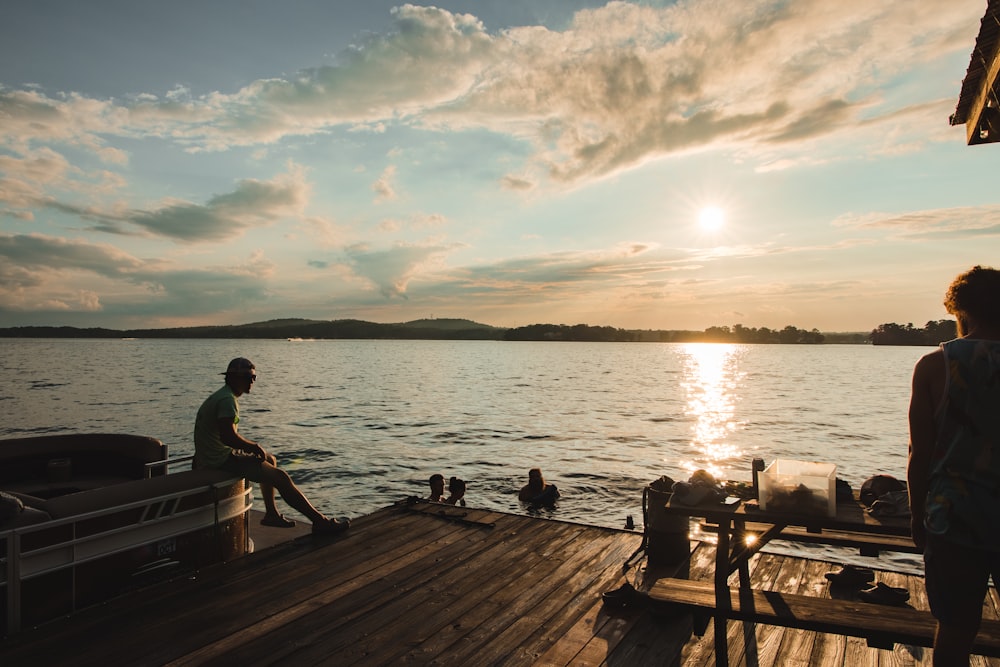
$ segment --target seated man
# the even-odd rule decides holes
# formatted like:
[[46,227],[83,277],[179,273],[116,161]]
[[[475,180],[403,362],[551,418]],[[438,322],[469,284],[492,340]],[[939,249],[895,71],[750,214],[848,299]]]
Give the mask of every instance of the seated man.
[[236,358],[231,361],[225,374],[225,385],[210,396],[198,410],[194,430],[195,452],[194,467],[220,469],[259,483],[265,507],[265,516],[260,523],[284,528],[294,526],[294,522],[282,516],[275,507],[275,490],[279,491],[284,501],[311,520],[313,534],[320,535],[336,534],[347,529],[351,523],[346,519],[329,519],[313,507],[287,474],[276,466],[276,459],[258,443],[238,435],[239,409],[237,398],[245,393],[249,393],[256,379],[255,367],[247,358]]

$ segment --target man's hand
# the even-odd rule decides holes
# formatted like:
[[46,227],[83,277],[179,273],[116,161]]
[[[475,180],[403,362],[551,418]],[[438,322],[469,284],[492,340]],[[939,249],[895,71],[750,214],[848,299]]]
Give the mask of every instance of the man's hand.
[[267,460],[267,453],[259,443],[250,443],[245,447],[245,451],[259,459],[263,460]]
[[924,552],[926,544],[926,530],[924,523],[923,516],[911,513],[911,530],[912,540],[917,548]]

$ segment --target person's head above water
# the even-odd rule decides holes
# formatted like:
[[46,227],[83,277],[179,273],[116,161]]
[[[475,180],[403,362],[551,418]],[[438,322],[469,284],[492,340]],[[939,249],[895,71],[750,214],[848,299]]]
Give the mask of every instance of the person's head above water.
[[440,499],[444,492],[444,478],[442,474],[436,473],[429,478],[429,484],[431,491],[431,499]]

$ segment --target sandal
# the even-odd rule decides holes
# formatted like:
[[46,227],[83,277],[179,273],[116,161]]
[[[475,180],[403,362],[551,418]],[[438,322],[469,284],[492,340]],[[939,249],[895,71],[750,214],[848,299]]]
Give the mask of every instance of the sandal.
[[905,588],[888,586],[881,581],[875,586],[858,592],[858,598],[866,602],[896,606],[904,605],[910,597],[909,591]]
[[645,596],[635,589],[630,583],[626,582],[617,589],[602,593],[602,599],[604,604],[610,607],[624,607],[631,604],[645,600]]
[[852,565],[845,565],[840,572],[829,572],[824,575],[834,586],[848,588],[860,588],[868,586],[874,579],[875,575],[872,569],[860,567]]
[[296,521],[287,518],[280,514],[274,516],[267,515],[260,521],[261,525],[280,528],[290,528],[296,525]]
[[330,536],[339,534],[347,530],[350,526],[350,520],[346,517],[341,517],[337,519],[329,519],[325,522],[321,523],[314,523],[312,529],[313,536]]

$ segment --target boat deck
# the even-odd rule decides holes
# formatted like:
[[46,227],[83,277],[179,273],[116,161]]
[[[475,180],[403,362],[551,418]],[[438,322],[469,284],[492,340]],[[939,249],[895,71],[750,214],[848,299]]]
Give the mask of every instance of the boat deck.
[[[600,594],[638,576],[637,567],[623,572],[623,565],[641,543],[642,534],[484,510],[420,503],[391,506],[355,520],[349,533],[320,541],[305,535],[270,547],[260,538],[254,554],[138,591],[4,640],[0,645],[0,665],[106,665],[110,658],[120,664],[165,665],[240,664],[348,665],[431,664],[504,665],[714,665],[711,628],[703,637],[691,637],[689,616],[646,607],[604,608]],[[930,665],[930,650],[897,646],[895,652],[866,647],[864,641],[761,625],[745,637],[742,624],[730,622],[730,657],[736,665],[745,654],[745,638],[752,637],[751,665]],[[793,584],[823,595],[829,563],[763,553],[754,558],[755,579],[783,589]],[[691,557],[691,577],[711,579],[715,556],[710,544],[700,544]],[[926,604],[921,578],[885,573],[884,580],[910,587],[915,606]],[[973,663],[1000,665],[999,661]]]

